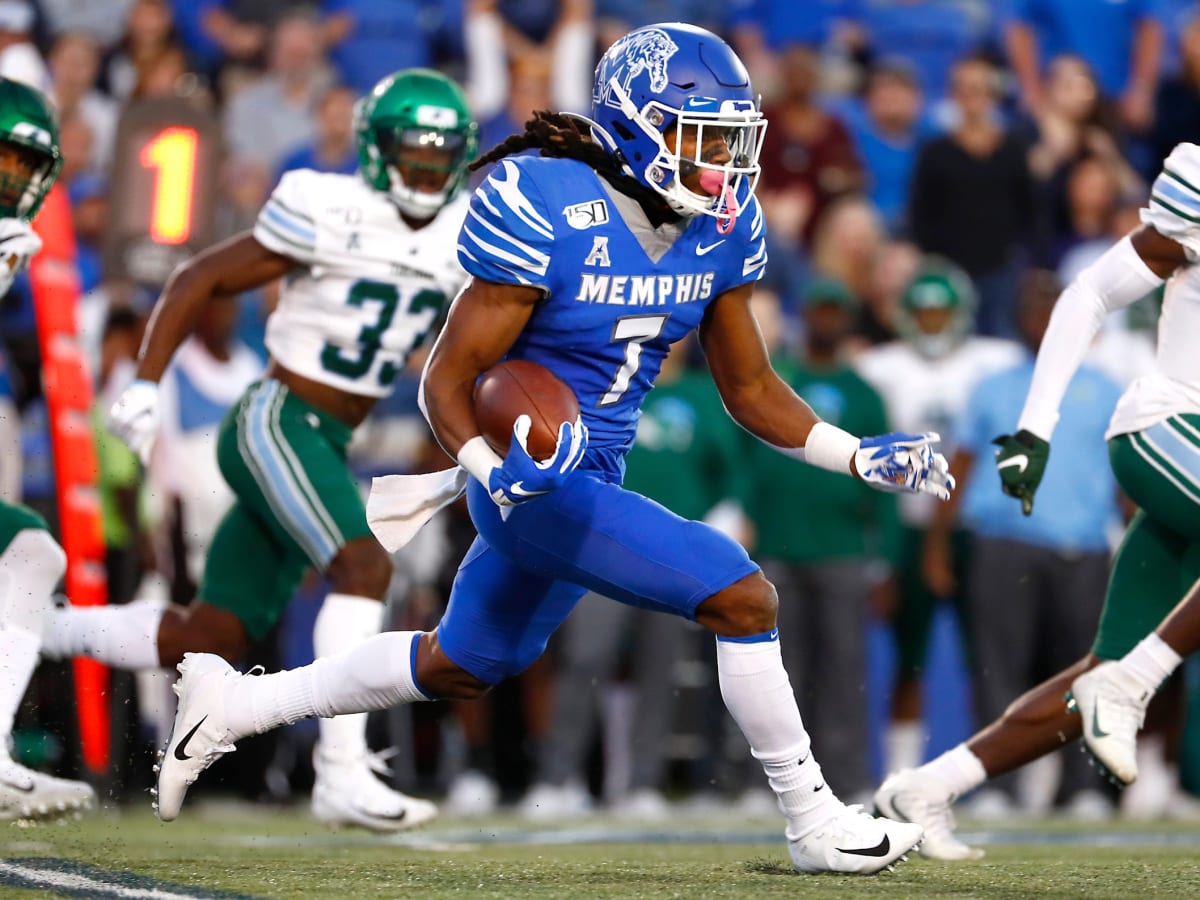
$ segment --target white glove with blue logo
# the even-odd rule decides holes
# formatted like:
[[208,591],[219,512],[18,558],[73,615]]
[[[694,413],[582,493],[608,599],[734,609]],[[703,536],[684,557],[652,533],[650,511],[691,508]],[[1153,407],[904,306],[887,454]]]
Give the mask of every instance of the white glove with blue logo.
[[532,422],[528,415],[521,415],[515,420],[512,441],[502,464],[491,471],[488,486],[492,499],[501,507],[517,506],[559,488],[581,460],[587,445],[588,431],[580,418],[561,425],[554,454],[543,461],[534,460],[528,452],[527,442]]
[[862,480],[881,490],[928,493],[943,501],[948,500],[956,482],[948,471],[948,463],[944,455],[934,450],[932,445],[941,439],[937,433],[910,434],[897,432],[862,439],[854,458],[855,467]]

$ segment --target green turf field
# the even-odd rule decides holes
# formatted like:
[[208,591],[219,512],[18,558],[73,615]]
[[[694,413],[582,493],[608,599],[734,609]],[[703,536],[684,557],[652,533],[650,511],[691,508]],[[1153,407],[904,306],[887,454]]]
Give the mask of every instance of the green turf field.
[[534,832],[516,820],[446,821],[414,835],[383,838],[353,831],[329,832],[309,821],[306,810],[268,812],[256,807],[221,805],[186,810],[180,821],[163,826],[144,811],[97,815],[75,824],[22,829],[5,824],[0,831],[0,897],[64,896],[317,898],[484,897],[624,898],[643,897],[839,897],[1121,898],[1200,897],[1200,826],[1159,826],[1133,830],[1121,824],[1086,831],[1060,824],[978,834],[988,845],[988,858],[981,863],[949,864],[912,859],[894,872],[871,878],[792,875],[782,841],[771,840],[775,823],[761,821],[731,826],[709,818],[641,828],[633,823],[598,820]]

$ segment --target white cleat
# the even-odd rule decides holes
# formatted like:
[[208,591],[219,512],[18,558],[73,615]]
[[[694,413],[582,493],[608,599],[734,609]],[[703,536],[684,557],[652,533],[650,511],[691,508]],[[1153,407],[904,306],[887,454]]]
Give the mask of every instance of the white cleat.
[[831,819],[794,841],[789,841],[789,852],[795,871],[807,874],[826,873],[873,874],[885,869],[892,869],[897,862],[906,859],[906,854],[922,841],[923,830],[919,825],[874,817],[863,811],[862,807],[856,805],[846,807]]
[[178,667],[180,676],[173,688],[179,699],[172,732],[156,766],[157,775],[155,811],[160,821],[169,822],[178,816],[188,788],[196,781],[200,774],[222,756],[235,750],[234,739],[225,723],[225,699],[232,683],[243,676],[218,655],[203,653],[187,653]]
[[1079,713],[1082,719],[1082,737],[1088,750],[1113,778],[1123,785],[1131,784],[1137,779],[1136,739],[1153,693],[1141,687],[1115,662],[1105,662],[1075,678],[1067,695],[1068,708]]
[[312,796],[312,813],[317,820],[332,826],[356,826],[379,832],[394,832],[416,828],[434,819],[438,808],[431,802],[406,795],[387,786],[376,777],[387,773],[383,754],[368,754],[356,759],[344,761],[332,760],[321,755],[318,749],[314,756],[315,781]]
[[874,798],[877,812],[897,821],[915,823],[923,827],[925,836],[918,851],[926,858],[951,861],[978,860],[985,855],[982,849],[972,847],[957,838],[954,833],[956,825],[951,806],[956,798],[939,780],[918,769],[906,769],[889,776],[877,791]]
[[15,820],[27,823],[45,819],[65,819],[95,806],[96,794],[92,787],[84,782],[57,778],[25,767],[7,758],[0,757],[0,820]]

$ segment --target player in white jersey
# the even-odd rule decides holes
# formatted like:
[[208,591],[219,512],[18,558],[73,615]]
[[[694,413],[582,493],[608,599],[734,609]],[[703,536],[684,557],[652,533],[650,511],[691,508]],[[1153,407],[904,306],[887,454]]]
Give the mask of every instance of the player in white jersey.
[[[971,334],[975,296],[970,280],[962,271],[940,258],[927,258],[902,296],[897,318],[901,339],[866,350],[856,361],[857,371],[882,395],[890,426],[905,432],[921,422],[950,440],[948,452],[954,451],[952,441],[974,385],[982,378],[1015,364],[1021,357],[1021,347],[1011,341]],[[897,647],[896,682],[891,701],[891,720],[885,736],[885,771],[892,771],[920,764],[926,739],[921,719],[921,681],[936,604],[940,599],[925,581],[921,565],[925,536],[932,523],[934,508],[927,497],[912,495],[899,497],[899,510],[903,531],[895,576],[900,600],[892,625]]]
[[[275,624],[309,566],[318,569],[332,585],[313,630],[316,655],[323,658],[355,645],[378,631],[391,572],[390,558],[368,529],[363,502],[345,459],[352,431],[392,388],[398,373],[466,279],[456,259],[456,239],[466,212],[466,198],[458,196],[477,145],[477,129],[460,88],[438,73],[420,69],[399,72],[380,82],[358,107],[356,125],[361,169],[355,177],[299,170],[284,175],[252,229],[200,254],[174,272],[151,318],[134,381],[110,412],[113,430],[145,458],[155,437],[159,405],[158,381],[209,297],[237,293],[283,277],[281,297],[267,324],[268,369],[226,416],[218,441],[218,464],[237,499],[215,534],[196,603],[186,608],[139,605],[73,611],[53,628],[58,653],[88,655],[119,667],[175,666],[188,651],[208,651],[236,661]],[[390,831],[416,826],[436,814],[433,805],[390,790],[376,776],[381,764],[367,749],[364,715],[322,721],[315,757],[314,815],[324,821]]]
[[1005,492],[1021,500],[1028,514],[1045,467],[1065,390],[1108,313],[1126,307],[1166,283],[1154,371],[1134,381],[1121,397],[1106,434],[1112,468],[1122,489],[1140,508],[1125,533],[1113,566],[1093,649],[1085,658],[1015,700],[1004,715],[968,740],[922,767],[890,777],[875,795],[880,811],[895,818],[919,822],[927,829],[922,854],[948,859],[976,858],[983,854],[954,837],[951,803],[989,778],[1008,772],[1080,736],[1118,782],[1128,783],[1136,778],[1135,739],[1150,697],[1186,654],[1200,646],[1200,601],[1196,587],[1200,571],[1200,317],[1200,145],[1179,144],[1165,162],[1139,226],[1078,275],[1060,297],[1038,354],[1034,375],[1015,434],[998,438],[997,466]]

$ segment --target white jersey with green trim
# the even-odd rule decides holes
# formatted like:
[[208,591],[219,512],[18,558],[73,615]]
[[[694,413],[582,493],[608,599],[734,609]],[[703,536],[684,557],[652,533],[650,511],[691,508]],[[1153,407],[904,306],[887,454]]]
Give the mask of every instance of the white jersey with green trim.
[[1143,430],[1171,416],[1183,414],[1200,414],[1200,145],[1185,143],[1176,146],[1165,162],[1162,173],[1155,179],[1149,204],[1141,213],[1142,222],[1178,242],[1184,249],[1190,263],[1178,269],[1166,282],[1160,318],[1154,371],[1135,380],[1121,397],[1109,425],[1107,437]]
[[298,267],[285,277],[279,302],[266,323],[266,345],[273,358],[292,372],[350,393],[375,397],[388,395],[409,354],[419,345],[467,278],[457,259],[457,238],[467,210],[468,196],[460,196],[420,230],[410,229],[386,195],[367,186],[360,177],[298,170],[286,173],[259,214],[253,234],[264,247],[297,261]]
[[[982,378],[1017,364],[1023,357],[1022,346],[1012,341],[988,337],[971,336],[941,358],[931,358],[921,354],[907,341],[895,340],[864,351],[854,362],[856,370],[882,397],[891,430],[912,433],[935,431],[942,437],[939,448],[948,458],[954,453],[954,442],[972,390]],[[931,521],[937,500],[928,494],[902,494],[899,499],[900,518],[908,525],[924,529]]]

